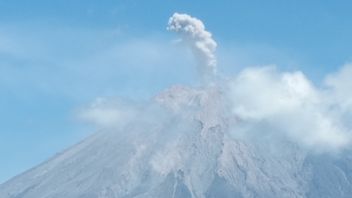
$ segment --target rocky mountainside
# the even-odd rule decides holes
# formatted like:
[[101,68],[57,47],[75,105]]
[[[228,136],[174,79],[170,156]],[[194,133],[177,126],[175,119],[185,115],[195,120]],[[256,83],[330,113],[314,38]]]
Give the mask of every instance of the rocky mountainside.
[[220,89],[214,87],[204,88],[173,87],[157,96],[154,101],[143,109],[121,129],[112,129],[99,132],[26,172],[0,185],[0,198],[7,198],[160,198],[172,197],[177,198],[216,198],[239,197],[248,198],[253,197],[272,198],[299,197],[323,197],[346,198],[352,196],[352,157],[351,152],[347,151],[332,155],[328,154],[312,154],[284,138],[263,137],[261,141],[256,141],[249,138],[236,138],[230,126],[238,124],[241,120],[227,113],[226,98]]

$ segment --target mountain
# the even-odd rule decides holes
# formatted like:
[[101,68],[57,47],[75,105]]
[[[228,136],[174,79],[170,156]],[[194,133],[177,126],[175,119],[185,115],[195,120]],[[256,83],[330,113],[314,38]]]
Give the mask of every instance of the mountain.
[[153,198],[164,198],[168,197],[181,198],[224,198],[237,197],[244,198],[257,197],[264,198],[323,197],[346,198],[352,196],[352,151],[344,151],[338,154],[312,153],[283,137],[274,137],[264,134],[258,141],[254,138],[236,137],[230,126],[242,123],[240,119],[229,114],[225,94],[218,87],[194,88],[175,86],[156,96],[151,104],[144,106],[123,128],[100,131],[51,158],[47,161],[0,185],[0,198]]

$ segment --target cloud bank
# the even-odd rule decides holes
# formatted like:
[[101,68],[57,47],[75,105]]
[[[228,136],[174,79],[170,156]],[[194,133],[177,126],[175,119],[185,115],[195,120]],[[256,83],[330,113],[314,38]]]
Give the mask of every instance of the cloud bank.
[[217,71],[217,63],[215,53],[216,48],[217,44],[213,39],[211,33],[206,30],[204,25],[202,21],[187,14],[174,13],[172,17],[171,16],[169,20],[167,29],[175,32],[179,33],[182,37],[191,47],[199,63],[199,68],[201,75],[205,80],[209,80],[209,78],[213,78]]
[[346,111],[351,112],[350,106],[351,96],[347,90],[351,85],[348,78],[343,78],[352,75],[352,69],[351,65],[347,65],[339,72],[331,75],[327,77],[326,84],[320,88],[315,87],[303,73],[299,71],[291,72],[280,72],[273,66],[250,68],[245,69],[232,79],[229,84],[229,97],[232,102],[232,113],[241,120],[242,125],[234,126],[233,135],[242,130],[242,133],[254,133],[259,136],[268,133],[277,133],[281,135],[285,135],[294,141],[306,147],[321,151],[324,150],[338,150],[345,147],[351,143],[351,129],[346,115]]

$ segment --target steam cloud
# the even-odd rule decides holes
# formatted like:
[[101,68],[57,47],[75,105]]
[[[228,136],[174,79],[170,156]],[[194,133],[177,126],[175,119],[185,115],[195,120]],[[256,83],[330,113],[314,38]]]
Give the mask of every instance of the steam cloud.
[[234,125],[233,134],[242,132],[246,135],[250,134],[261,137],[267,133],[273,133],[286,135],[290,139],[306,147],[319,151],[336,151],[347,146],[351,143],[351,125],[349,121],[352,110],[350,107],[352,96],[347,90],[351,90],[352,86],[348,77],[352,75],[352,65],[346,65],[338,72],[334,74],[330,74],[326,81],[325,85],[320,88],[315,87],[303,73],[299,71],[293,72],[280,72],[273,66],[250,68],[245,69],[232,79],[229,86],[229,97],[232,102],[232,113],[242,121],[238,125]]
[[211,33],[206,30],[204,25],[202,21],[189,15],[185,14],[174,13],[172,17],[170,17],[167,29],[171,31],[174,31],[180,34],[184,39],[191,47],[195,55],[198,59],[199,63],[199,69],[203,79],[208,80],[214,77],[217,71],[217,63],[215,53],[214,55],[217,45],[217,44],[213,39]]

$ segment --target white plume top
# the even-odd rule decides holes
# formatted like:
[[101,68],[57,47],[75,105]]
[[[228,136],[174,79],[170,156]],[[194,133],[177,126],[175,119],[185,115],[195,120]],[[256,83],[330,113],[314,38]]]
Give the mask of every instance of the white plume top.
[[171,31],[174,31],[182,35],[184,39],[191,47],[194,53],[197,57],[199,64],[199,69],[201,74],[203,78],[208,79],[214,77],[216,73],[216,67],[217,63],[215,53],[214,55],[217,45],[217,44],[213,39],[211,33],[206,30],[204,25],[202,21],[187,14],[174,13],[172,17],[170,17],[167,29]]

